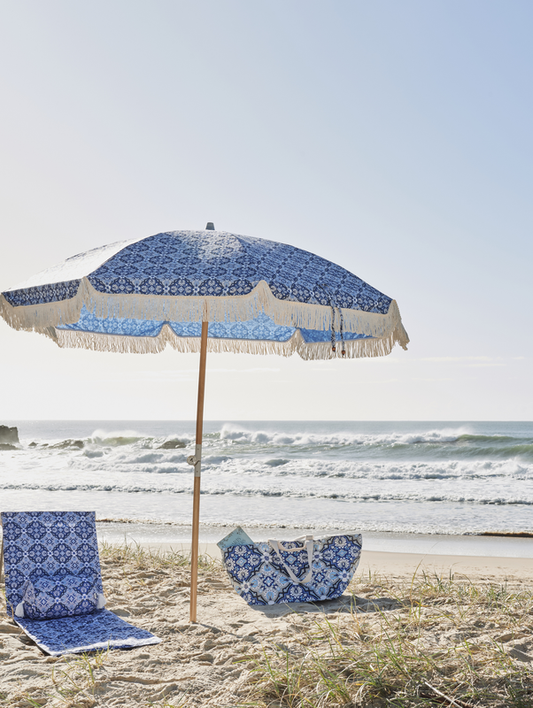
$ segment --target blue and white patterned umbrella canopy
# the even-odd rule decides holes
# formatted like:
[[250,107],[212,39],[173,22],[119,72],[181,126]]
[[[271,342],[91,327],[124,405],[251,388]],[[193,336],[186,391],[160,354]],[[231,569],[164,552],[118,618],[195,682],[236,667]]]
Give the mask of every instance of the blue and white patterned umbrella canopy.
[[13,328],[38,331],[54,339],[59,346],[123,352],[158,352],[168,344],[180,351],[200,351],[201,320],[208,321],[208,350],[291,355],[296,351],[305,359],[323,359],[337,356],[364,357],[388,354],[396,342],[405,348],[408,340],[396,302],[345,269],[309,252],[282,243],[209,229],[202,231],[175,231],[108,245],[75,256],[0,294],[0,314]]

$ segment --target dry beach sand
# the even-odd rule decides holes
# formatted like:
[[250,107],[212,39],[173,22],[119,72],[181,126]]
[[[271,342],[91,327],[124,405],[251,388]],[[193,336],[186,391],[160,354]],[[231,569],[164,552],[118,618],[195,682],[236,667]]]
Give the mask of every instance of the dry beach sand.
[[59,658],[46,657],[3,613],[0,619],[0,706],[220,706],[298,706],[533,705],[533,563],[527,559],[475,558],[365,552],[349,595],[321,606],[298,605],[251,609],[235,594],[218,560],[205,560],[200,567],[198,624],[189,624],[189,565],[182,555],[143,549],[105,546],[101,553],[104,586],[111,610],[162,638],[162,644],[130,650]]

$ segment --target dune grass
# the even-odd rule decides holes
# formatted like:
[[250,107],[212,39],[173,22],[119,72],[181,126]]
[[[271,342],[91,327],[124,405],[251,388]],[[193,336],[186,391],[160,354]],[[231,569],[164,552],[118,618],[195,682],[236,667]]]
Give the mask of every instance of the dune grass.
[[[114,545],[104,542],[99,545],[99,553],[102,564],[109,564],[123,567],[125,571],[130,570],[152,570],[156,569],[169,570],[180,568],[190,570],[190,555],[179,551],[166,550],[162,551],[144,548],[136,543],[125,543],[121,545]],[[198,566],[200,570],[208,571],[221,566],[220,562],[208,556],[199,555]]]
[[[356,708],[443,706],[533,708],[533,592],[516,586],[472,581],[461,575],[437,576],[419,571],[407,582],[374,575],[358,576],[351,585],[353,604],[329,614],[313,613],[289,615],[290,632],[269,633],[244,655],[236,652],[233,666],[243,666],[232,695],[239,696],[239,703],[216,704],[216,708]],[[113,674],[114,652],[98,652],[86,655],[46,658],[49,681],[38,689],[4,693],[0,686],[0,705],[69,708],[89,708],[107,703],[102,697],[106,683]],[[171,578],[174,586],[188,586],[191,561],[180,552],[154,552],[135,545],[114,546],[103,544],[100,549],[104,582],[122,603],[124,594],[144,592],[144,584],[152,582],[154,577]],[[206,557],[200,559],[200,592],[210,593],[225,575],[220,562]],[[155,693],[141,705],[161,708],[187,708],[204,704],[189,693],[183,692],[177,698]],[[125,593],[119,594],[114,583],[120,583]]]
[[[512,590],[504,586],[472,583],[462,576],[445,578],[419,573],[407,584],[400,585],[374,577],[359,580],[351,589],[356,593],[376,602],[362,604],[350,613],[333,617],[321,616],[303,638],[285,647],[264,645],[261,656],[256,657],[250,694],[259,706],[298,708],[317,708],[343,706],[458,706],[462,708],[473,706],[526,708],[533,706],[533,667],[526,649],[533,648],[533,593]],[[396,603],[395,609],[382,609],[378,598],[384,594]]]

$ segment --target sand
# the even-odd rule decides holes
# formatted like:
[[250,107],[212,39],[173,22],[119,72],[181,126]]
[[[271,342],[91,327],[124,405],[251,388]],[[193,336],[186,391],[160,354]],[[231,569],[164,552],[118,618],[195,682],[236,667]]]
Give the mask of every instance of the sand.
[[394,579],[405,580],[414,574],[423,571],[448,577],[450,574],[467,577],[476,583],[480,582],[503,583],[511,584],[514,588],[522,588],[533,589],[533,559],[525,558],[509,558],[474,556],[444,555],[429,555],[410,553],[367,552],[363,551],[359,571],[378,572]]
[[[531,560],[494,558],[365,552],[351,589],[354,594],[317,606],[306,604],[252,609],[247,606],[232,589],[224,571],[216,562],[203,567],[200,574],[197,624],[189,624],[189,567],[170,566],[158,561],[120,559],[115,552],[102,556],[102,573],[109,609],[162,638],[162,644],[125,651],[117,650],[84,658],[74,656],[55,658],[45,656],[3,613],[0,617],[0,705],[25,707],[39,705],[54,706],[203,706],[232,707],[245,705],[253,689],[254,661],[263,661],[263,647],[293,647],[326,616],[331,623],[353,622],[352,612],[364,613],[370,619],[403,610],[397,598],[384,591],[383,578],[408,588],[415,574],[467,577],[475,584],[505,584],[518,590],[533,588],[533,564]],[[532,630],[506,632],[495,626],[495,637],[509,655],[528,665],[533,655]],[[441,640],[447,633],[453,642],[452,629],[443,626]],[[473,633],[476,618],[472,618]]]

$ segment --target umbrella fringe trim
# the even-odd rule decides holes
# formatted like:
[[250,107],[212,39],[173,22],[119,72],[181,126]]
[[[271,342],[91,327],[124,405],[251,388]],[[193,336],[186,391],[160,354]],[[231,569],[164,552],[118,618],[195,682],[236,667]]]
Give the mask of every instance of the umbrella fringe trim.
[[[319,360],[339,358],[363,358],[389,355],[397,340],[393,332],[389,337],[381,339],[362,339],[345,342],[345,357],[342,357],[340,345],[334,353],[329,342],[306,343],[298,330],[287,342],[280,342],[257,340],[243,340],[208,338],[208,351],[215,353],[243,353],[263,355],[272,354],[287,356],[297,353],[305,360]],[[168,326],[164,326],[157,337],[132,337],[66,330],[42,329],[41,333],[51,337],[61,348],[81,348],[96,351],[120,353],[160,353],[168,345],[177,351],[184,353],[198,353],[200,349],[200,337],[178,337]]]
[[[83,305],[98,318],[127,318],[147,320],[196,322],[206,319],[210,322],[239,321],[250,319],[264,313],[279,325],[323,331],[332,327],[332,307],[277,299],[266,282],[262,280],[248,295],[216,297],[203,296],[180,297],[149,295],[103,294],[95,290],[87,278],[82,278],[76,296],[68,300],[16,307],[11,306],[4,297],[0,294],[0,315],[15,329],[42,331],[47,327],[77,322]],[[393,299],[386,314],[372,313],[344,308],[335,308],[334,325],[338,329],[342,310],[344,331],[355,332],[383,340],[394,334],[394,340],[405,349],[409,340],[402,323],[397,303]]]
[[79,318],[80,311],[83,304],[79,299],[79,289],[77,294],[74,298],[57,302],[43,303],[13,307],[0,292],[0,316],[6,321],[8,325],[17,330],[34,331],[41,331],[47,327],[76,322]]

